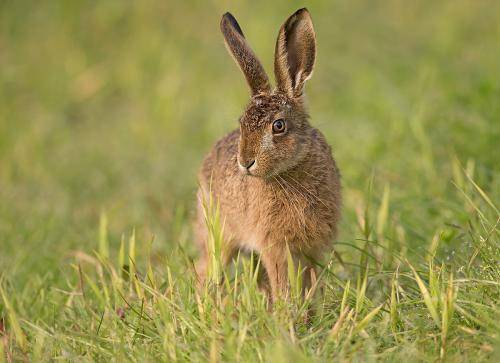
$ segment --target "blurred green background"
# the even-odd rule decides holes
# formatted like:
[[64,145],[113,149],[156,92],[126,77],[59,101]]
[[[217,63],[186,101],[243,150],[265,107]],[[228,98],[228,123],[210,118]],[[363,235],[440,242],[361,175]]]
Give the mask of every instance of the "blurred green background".
[[107,214],[112,248],[118,246],[121,234],[135,229],[143,241],[155,236],[153,252],[164,255],[181,243],[193,256],[190,225],[196,190],[196,172],[204,155],[218,138],[237,126],[237,120],[249,96],[243,77],[225,49],[219,30],[220,15],[230,10],[240,23],[250,43],[268,71],[272,71],[274,43],[280,24],[296,9],[307,5],[312,15],[318,39],[318,55],[314,76],[305,87],[313,123],[325,133],[343,174],[345,202],[341,239],[353,240],[359,233],[355,216],[369,179],[373,176],[376,195],[390,183],[393,216],[405,230],[412,245],[424,244],[438,227],[467,220],[457,206],[459,193],[452,184],[453,165],[468,166],[489,196],[498,201],[499,181],[500,101],[500,1],[246,1],[58,1],[42,2],[0,1],[0,268],[20,285],[37,274],[56,278],[72,250],[95,250],[100,214]]

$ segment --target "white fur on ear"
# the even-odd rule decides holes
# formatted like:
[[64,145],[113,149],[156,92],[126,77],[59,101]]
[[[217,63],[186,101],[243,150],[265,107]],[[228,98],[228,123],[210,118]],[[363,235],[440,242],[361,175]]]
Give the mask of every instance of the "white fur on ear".
[[315,60],[316,48],[316,38],[311,18],[309,13],[306,8],[298,10],[287,19],[280,29],[276,43],[275,54],[275,74],[277,82],[277,88],[291,97],[301,97],[304,85],[307,80],[311,78]]

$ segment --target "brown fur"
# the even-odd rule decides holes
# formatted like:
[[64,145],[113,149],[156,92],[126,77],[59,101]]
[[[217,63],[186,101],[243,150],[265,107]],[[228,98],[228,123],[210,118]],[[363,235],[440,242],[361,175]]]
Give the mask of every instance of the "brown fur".
[[[315,56],[315,37],[311,19],[306,9],[301,9],[291,16],[280,29],[276,48],[275,65],[277,88],[272,91],[266,85],[267,78],[260,63],[248,46],[235,19],[229,14],[223,16],[221,27],[228,46],[246,77],[253,95],[240,120],[240,128],[218,141],[205,160],[199,174],[200,184],[196,232],[202,255],[196,269],[201,281],[205,279],[207,254],[207,233],[203,216],[202,201],[210,191],[219,205],[224,224],[224,263],[228,263],[238,250],[257,251],[260,255],[270,283],[272,299],[285,295],[287,290],[287,247],[295,260],[305,268],[305,288],[309,288],[311,272],[314,268],[313,261],[320,258],[331,245],[333,239],[336,235],[341,206],[340,177],[329,146],[321,132],[310,125],[302,97],[304,83],[312,73]],[[273,134],[272,125],[276,119],[285,119],[287,131],[282,134]]]
[[264,93],[270,91],[270,86],[268,78],[261,64],[245,40],[243,33],[236,20],[230,13],[226,13],[222,18],[220,25],[221,30],[224,36],[226,46],[244,74],[253,94]]

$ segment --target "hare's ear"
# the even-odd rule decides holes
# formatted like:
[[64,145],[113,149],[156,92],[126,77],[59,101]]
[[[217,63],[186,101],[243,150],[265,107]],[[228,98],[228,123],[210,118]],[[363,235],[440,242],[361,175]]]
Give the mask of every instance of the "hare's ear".
[[275,52],[275,63],[274,63],[277,88],[291,97],[301,97],[305,81],[311,77],[315,60],[316,48],[315,34],[311,18],[308,9],[304,8],[297,11],[287,19],[280,29],[277,40]]
[[244,74],[253,95],[270,92],[270,86],[268,77],[262,65],[249,46],[239,25],[233,15],[229,13],[225,13],[221,20],[220,27],[225,39],[225,43],[228,49]]

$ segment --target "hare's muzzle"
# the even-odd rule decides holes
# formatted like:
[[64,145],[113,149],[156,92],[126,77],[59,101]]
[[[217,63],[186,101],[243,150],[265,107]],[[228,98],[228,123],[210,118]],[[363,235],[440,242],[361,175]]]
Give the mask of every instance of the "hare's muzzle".
[[240,170],[245,174],[250,175],[252,174],[252,170],[254,170],[255,169],[256,161],[255,159],[244,159],[238,158],[238,162]]

